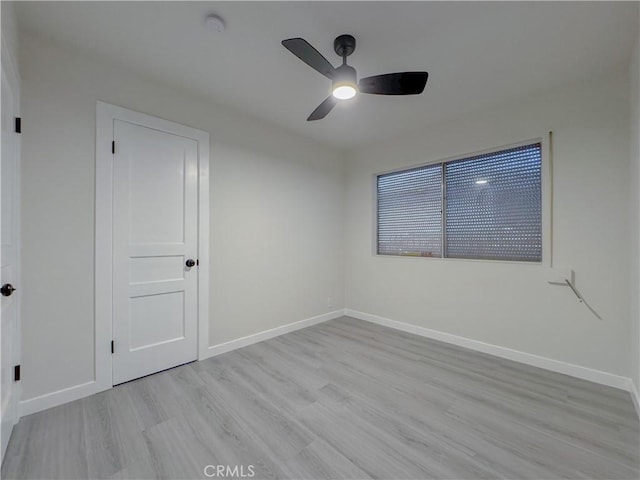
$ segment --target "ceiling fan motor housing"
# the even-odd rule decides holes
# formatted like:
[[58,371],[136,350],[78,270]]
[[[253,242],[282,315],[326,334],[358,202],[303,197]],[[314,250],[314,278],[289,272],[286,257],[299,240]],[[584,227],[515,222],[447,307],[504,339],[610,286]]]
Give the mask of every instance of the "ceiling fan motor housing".
[[336,68],[336,72],[335,76],[333,80],[333,88],[342,85],[357,85],[357,77],[356,70],[352,67],[346,64],[344,64]]

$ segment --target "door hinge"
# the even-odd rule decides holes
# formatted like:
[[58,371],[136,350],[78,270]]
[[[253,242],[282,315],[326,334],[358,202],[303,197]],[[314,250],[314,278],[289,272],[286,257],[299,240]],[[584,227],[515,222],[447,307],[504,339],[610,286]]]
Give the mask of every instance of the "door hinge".
[[15,365],[14,368],[14,381],[17,382],[21,380],[21,366],[19,365]]
[[112,141],[111,150],[112,150],[112,154],[115,154],[115,141]]
[[112,339],[110,346],[111,346],[111,353],[114,354],[115,350],[115,343]]
[[21,117],[15,117],[15,133],[21,134]]

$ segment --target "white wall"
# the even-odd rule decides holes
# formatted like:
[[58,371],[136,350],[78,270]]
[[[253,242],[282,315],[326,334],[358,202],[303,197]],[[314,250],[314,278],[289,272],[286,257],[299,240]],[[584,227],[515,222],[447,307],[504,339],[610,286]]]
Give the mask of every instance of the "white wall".
[[18,51],[18,28],[14,5],[14,2],[8,1],[1,1],[1,28],[2,42],[6,43],[5,48],[6,50],[12,57],[11,61],[17,65]]
[[[206,101],[128,74],[113,65],[63,49],[27,34],[21,40],[24,121],[22,170],[23,232],[23,400],[93,380],[94,320],[93,261],[94,255],[95,107],[98,99],[211,132],[211,292],[210,345],[214,345],[335,310],[343,308],[342,232],[344,160],[343,154],[253,120]],[[333,297],[333,308],[327,307],[327,296]]]
[[640,391],[640,38],[639,36],[632,54],[629,70],[630,78],[630,103],[631,107],[630,126],[630,169],[631,191],[631,213],[630,217],[631,235],[631,250],[632,254],[630,263],[631,271],[631,315],[630,356],[630,375],[635,389],[636,401],[640,402],[638,395]]
[[[359,150],[352,155],[347,164],[346,225],[346,303],[350,309],[613,374],[628,376],[629,295],[628,238],[629,90],[626,72],[618,72],[611,78],[579,84],[522,100],[481,114],[424,128],[413,136]],[[375,173],[501,146],[537,137],[550,131],[554,132],[555,167],[554,265],[574,268],[578,289],[604,319],[599,321],[581,304],[567,287],[548,285],[547,269],[540,266],[494,262],[374,256],[374,204],[373,177]]]

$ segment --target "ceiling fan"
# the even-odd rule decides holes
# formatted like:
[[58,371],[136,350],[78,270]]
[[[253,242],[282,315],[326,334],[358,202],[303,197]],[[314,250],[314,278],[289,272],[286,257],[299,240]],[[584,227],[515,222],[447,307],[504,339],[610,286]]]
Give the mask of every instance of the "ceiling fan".
[[354,52],[356,44],[355,37],[345,34],[337,37],[334,41],[334,50],[338,56],[342,56],[342,65],[336,68],[321,54],[303,38],[294,38],[283,40],[282,45],[308,65],[331,80],[332,80],[332,94],[315,109],[306,120],[310,121],[322,119],[334,108],[338,101],[345,100],[355,97],[358,92],[379,95],[415,95],[423,92],[428,78],[428,72],[405,72],[384,74],[363,78],[357,83],[356,69],[346,64],[346,58]]

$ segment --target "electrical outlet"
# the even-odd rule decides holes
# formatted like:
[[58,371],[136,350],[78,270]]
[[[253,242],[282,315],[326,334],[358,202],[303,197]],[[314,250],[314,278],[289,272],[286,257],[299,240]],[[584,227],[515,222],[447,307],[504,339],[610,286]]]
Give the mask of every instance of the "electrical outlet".
[[327,306],[328,308],[332,308],[333,306],[333,298],[331,297],[327,297]]

